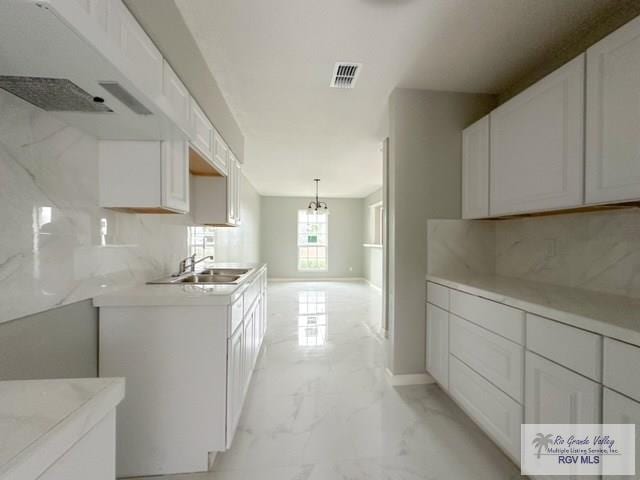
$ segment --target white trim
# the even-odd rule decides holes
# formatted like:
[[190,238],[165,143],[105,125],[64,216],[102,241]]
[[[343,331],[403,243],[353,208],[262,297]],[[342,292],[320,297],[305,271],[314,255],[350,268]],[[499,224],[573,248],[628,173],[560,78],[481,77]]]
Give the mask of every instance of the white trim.
[[372,283],[368,278],[364,278],[363,280],[372,288],[378,292],[380,295],[382,292],[382,288]]
[[385,370],[387,382],[392,386],[403,386],[410,385],[429,384],[436,383],[432,376],[427,373],[413,374],[402,374],[394,375],[387,367]]
[[377,244],[365,243],[364,242],[363,247],[368,248],[375,248],[382,249],[383,247],[383,245],[381,244]]
[[339,281],[350,282],[366,282],[366,279],[362,277],[316,277],[318,278],[310,277],[302,277],[298,278],[294,277],[269,277],[268,280],[270,282],[315,282],[334,281],[341,282]]

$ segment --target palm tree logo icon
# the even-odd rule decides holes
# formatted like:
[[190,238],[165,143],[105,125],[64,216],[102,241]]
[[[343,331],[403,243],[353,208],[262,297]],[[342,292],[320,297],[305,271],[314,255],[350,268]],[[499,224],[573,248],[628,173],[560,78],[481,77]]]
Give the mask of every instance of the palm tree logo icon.
[[546,448],[552,444],[552,438],[553,434],[549,434],[545,435],[541,433],[538,433],[531,444],[538,449],[536,456],[539,459],[541,455],[541,451],[543,447]]

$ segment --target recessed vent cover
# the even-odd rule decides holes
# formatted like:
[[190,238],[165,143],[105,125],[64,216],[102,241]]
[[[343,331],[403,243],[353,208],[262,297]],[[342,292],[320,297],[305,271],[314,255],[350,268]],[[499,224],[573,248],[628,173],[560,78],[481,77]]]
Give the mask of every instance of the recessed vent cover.
[[344,62],[339,62],[335,64],[332,78],[330,86],[334,88],[353,88],[361,70],[362,64],[358,63]]
[[140,102],[127,90],[123,86],[116,82],[107,81],[99,82],[99,84],[107,91],[135,113],[141,115],[152,115],[152,112],[149,110]]
[[111,113],[111,109],[103,103],[94,101],[94,97],[74,83],[67,79],[36,77],[10,76],[0,76],[0,88],[5,90],[46,111],[101,113]]

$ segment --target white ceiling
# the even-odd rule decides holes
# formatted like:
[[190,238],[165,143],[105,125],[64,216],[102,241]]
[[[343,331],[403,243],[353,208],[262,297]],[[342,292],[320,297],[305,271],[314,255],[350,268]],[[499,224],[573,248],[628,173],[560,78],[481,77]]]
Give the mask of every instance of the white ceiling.
[[[575,31],[577,26],[612,7],[615,0],[175,0],[245,135],[245,174],[262,195],[309,196],[313,191],[313,178],[321,178],[321,197],[363,197],[382,184],[381,142],[386,134],[387,98],[396,86],[415,88],[466,92],[499,93],[541,61]],[[328,88],[335,61],[360,62],[364,64],[355,89],[345,90]]]

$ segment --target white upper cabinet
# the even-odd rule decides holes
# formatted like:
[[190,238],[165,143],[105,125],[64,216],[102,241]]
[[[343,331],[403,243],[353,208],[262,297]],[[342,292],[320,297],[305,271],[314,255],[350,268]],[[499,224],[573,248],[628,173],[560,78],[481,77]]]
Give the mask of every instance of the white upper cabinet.
[[193,199],[192,212],[195,223],[199,225],[236,226],[240,225],[240,194],[239,187],[241,179],[240,166],[232,154],[228,160],[228,171],[226,176],[192,176],[193,192]]
[[[120,65],[133,82],[151,98],[157,98],[162,91],[163,75],[163,59],[162,55],[126,7],[121,0],[108,1],[108,16],[107,23],[109,35],[122,54],[125,65]],[[100,2],[90,2],[97,10],[100,6]]]
[[480,218],[489,216],[489,116],[485,116],[464,130],[462,144],[462,218],[467,219]]
[[228,196],[228,219],[230,224],[235,225],[240,225],[240,166],[234,154],[229,150],[228,169],[228,184],[229,186],[227,190]]
[[640,199],[640,103],[638,99],[640,95],[640,16],[614,32],[587,50],[586,131],[586,203],[614,202]]
[[192,144],[205,159],[213,163],[213,153],[214,129],[212,124],[197,103],[192,97],[190,103],[190,123],[189,134]]
[[492,216],[576,207],[583,204],[584,144],[584,53],[563,66],[490,113],[490,212]]
[[161,160],[162,164],[162,205],[169,209],[181,212],[189,212],[189,173],[187,144],[183,141],[163,141],[162,144]]
[[213,154],[213,161],[215,165],[220,171],[221,173],[226,174],[227,172],[227,166],[229,154],[229,149],[223,138],[221,136],[215,129],[214,132],[214,138],[213,142],[214,147]]
[[189,171],[187,145],[186,141],[99,141],[99,203],[101,207],[141,213],[161,213],[165,212],[186,213],[189,209]]
[[185,132],[189,130],[191,106],[191,98],[189,92],[169,64],[164,60],[163,65],[162,90],[161,104],[164,110],[171,119]]

